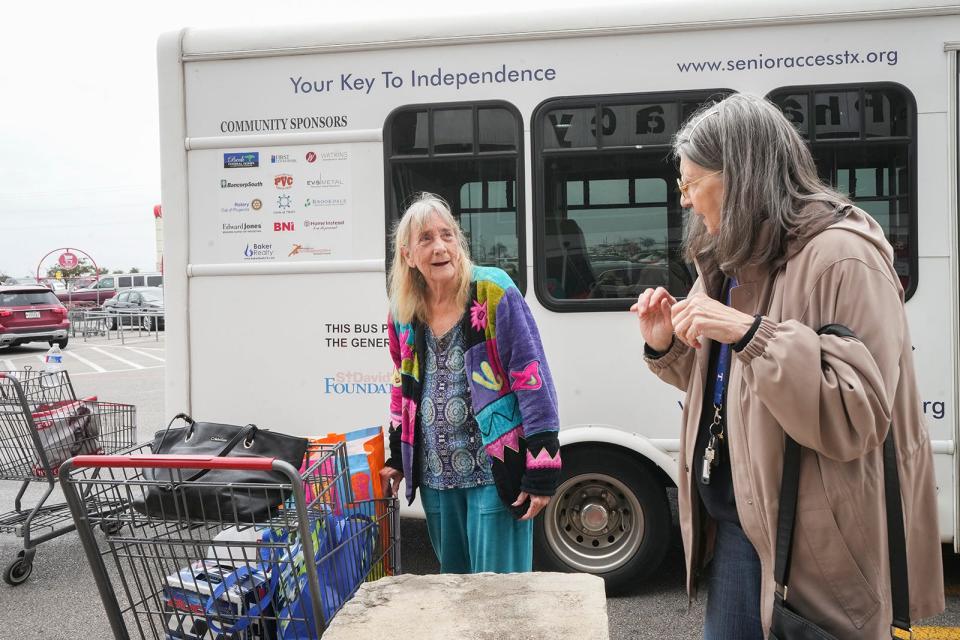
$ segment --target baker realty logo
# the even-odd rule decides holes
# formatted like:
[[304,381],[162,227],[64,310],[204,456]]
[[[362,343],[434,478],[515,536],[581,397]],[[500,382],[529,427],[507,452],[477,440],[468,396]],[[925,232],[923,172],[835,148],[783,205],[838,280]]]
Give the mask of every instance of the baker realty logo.
[[248,243],[243,253],[244,259],[247,260],[270,260],[274,259],[274,251],[271,243]]

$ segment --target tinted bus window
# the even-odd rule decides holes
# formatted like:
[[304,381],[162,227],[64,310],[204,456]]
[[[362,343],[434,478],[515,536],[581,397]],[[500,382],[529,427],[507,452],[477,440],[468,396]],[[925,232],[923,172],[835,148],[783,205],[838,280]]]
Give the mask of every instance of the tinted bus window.
[[694,280],[681,255],[683,215],[676,186],[677,167],[670,157],[670,141],[680,126],[702,103],[724,97],[726,90],[618,96],[595,96],[550,100],[539,107],[534,116],[534,165],[537,178],[534,210],[537,296],[545,306],[559,311],[625,309],[646,287],[665,286],[676,296],[685,296]]
[[427,191],[440,196],[447,202],[467,237],[472,258],[477,264],[498,267],[506,271],[523,291],[525,284],[523,229],[522,120],[512,105],[497,102],[404,107],[394,111],[385,124],[386,163],[389,180],[386,197],[387,254],[388,266],[392,257],[391,231],[406,207],[420,192]]
[[901,85],[869,85],[791,87],[776,90],[767,96],[779,106],[810,145],[821,178],[849,197],[880,224],[894,250],[894,264],[908,299],[917,286],[916,209],[916,106],[912,94]]

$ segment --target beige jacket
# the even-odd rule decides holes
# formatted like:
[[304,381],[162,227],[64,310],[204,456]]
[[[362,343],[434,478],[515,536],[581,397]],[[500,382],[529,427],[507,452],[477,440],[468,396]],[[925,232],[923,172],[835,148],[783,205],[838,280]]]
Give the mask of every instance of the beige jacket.
[[[916,620],[944,610],[942,567],[932,454],[917,387],[901,285],[892,264],[892,250],[875,220],[853,207],[846,217],[823,230],[792,242],[783,267],[752,267],[737,274],[739,285],[732,292],[732,306],[741,311],[764,316],[755,336],[731,361],[727,406],[727,430],[733,483],[741,525],[758,552],[762,568],[761,611],[765,634],[770,625],[774,595],[774,558],[785,432],[804,447],[788,603],[838,638],[888,638],[891,613],[881,444],[893,423],[905,516],[912,620]],[[687,565],[688,592],[693,598],[699,574],[712,553],[713,523],[702,509],[692,474],[700,463],[693,460],[710,344],[696,351],[677,340],[661,358],[647,360],[649,367],[663,380],[686,391],[680,449],[679,512]],[[705,291],[717,298],[723,277],[715,265],[703,264],[691,293]],[[817,334],[815,330],[832,322],[849,327],[861,340]]]

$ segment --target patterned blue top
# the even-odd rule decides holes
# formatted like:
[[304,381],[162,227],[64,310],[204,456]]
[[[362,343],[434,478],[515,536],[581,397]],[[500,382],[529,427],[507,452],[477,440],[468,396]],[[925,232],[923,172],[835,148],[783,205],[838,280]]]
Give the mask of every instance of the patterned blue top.
[[425,327],[426,349],[426,361],[421,408],[423,455],[421,461],[421,481],[425,486],[435,489],[469,488],[493,483],[491,464],[482,443],[478,425],[472,409],[464,357],[466,345],[460,321],[443,336],[436,338],[429,327]]

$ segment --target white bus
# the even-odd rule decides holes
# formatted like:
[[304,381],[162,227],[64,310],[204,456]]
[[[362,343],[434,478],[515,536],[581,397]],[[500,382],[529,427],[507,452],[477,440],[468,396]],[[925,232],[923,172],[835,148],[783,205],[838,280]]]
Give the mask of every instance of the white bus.
[[524,293],[541,330],[560,398],[564,475],[559,493],[537,525],[538,557],[546,566],[601,574],[614,590],[655,570],[667,549],[672,528],[668,489],[676,484],[681,395],[653,378],[641,361],[641,339],[628,307],[642,289],[662,284],[681,297],[692,283],[680,252],[683,215],[668,154],[671,137],[696,106],[735,90],[764,95],[780,106],[809,142],[822,175],[874,216],[887,232],[905,290],[925,413],[934,447],[942,541],[957,544],[958,347],[957,102],[960,5],[932,0],[917,8],[895,0],[706,3],[642,1],[635,6],[492,15],[468,20],[441,19],[223,30],[186,30],[161,37],[159,55],[168,353],[165,410],[309,435],[386,422],[391,365],[387,349],[385,275],[389,230],[413,194],[428,190],[446,198],[468,235],[475,262],[505,269]]

